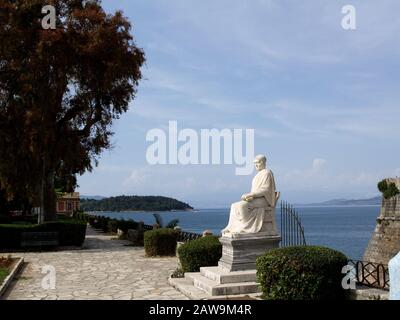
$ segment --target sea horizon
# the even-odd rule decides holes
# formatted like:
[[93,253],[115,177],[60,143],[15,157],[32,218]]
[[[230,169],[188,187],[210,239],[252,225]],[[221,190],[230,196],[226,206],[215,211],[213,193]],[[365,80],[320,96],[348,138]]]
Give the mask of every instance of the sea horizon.
[[[304,228],[305,238],[308,245],[319,245],[333,248],[345,253],[349,258],[361,260],[364,252],[375,228],[376,220],[380,213],[380,206],[374,205],[361,205],[359,206],[327,206],[321,207],[311,206],[295,207]],[[122,212],[105,211],[101,212],[88,212],[89,214],[107,216],[111,218],[129,220],[142,221],[146,224],[153,225],[156,221],[151,213],[160,213],[163,219],[166,223],[174,219],[179,219],[179,225],[183,231],[197,233],[201,234],[205,230],[211,230],[215,235],[219,235],[221,230],[226,226],[229,218],[229,208],[204,208],[187,211],[176,211]],[[278,230],[280,233],[280,210],[276,210],[276,217]]]

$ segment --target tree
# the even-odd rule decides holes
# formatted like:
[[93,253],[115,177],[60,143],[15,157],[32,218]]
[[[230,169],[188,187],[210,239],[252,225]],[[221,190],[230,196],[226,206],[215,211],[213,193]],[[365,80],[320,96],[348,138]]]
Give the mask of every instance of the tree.
[[[55,180],[57,176],[70,177],[81,174],[97,165],[99,156],[103,150],[110,147],[111,127],[114,120],[127,111],[129,103],[135,97],[141,74],[141,67],[145,61],[144,52],[136,46],[131,31],[131,25],[121,12],[106,14],[102,8],[100,1],[70,0],[0,0],[0,124],[6,124],[5,128],[0,127],[0,136],[8,138],[0,144],[0,162],[7,164],[0,166],[0,176],[13,193],[21,189],[20,184],[34,192],[34,197],[40,200],[41,211],[39,223],[55,219]],[[56,29],[42,29],[42,7],[50,4],[56,8]],[[26,169],[23,174],[15,170],[16,161],[21,161],[16,165]],[[12,153],[7,151],[18,147],[18,152]],[[26,172],[30,172],[30,177],[22,177]]]
[[172,229],[179,225],[179,219],[174,219],[170,221],[165,225],[164,224],[163,220],[160,214],[156,213],[153,214],[153,215],[155,219],[157,225],[161,228],[170,228]]

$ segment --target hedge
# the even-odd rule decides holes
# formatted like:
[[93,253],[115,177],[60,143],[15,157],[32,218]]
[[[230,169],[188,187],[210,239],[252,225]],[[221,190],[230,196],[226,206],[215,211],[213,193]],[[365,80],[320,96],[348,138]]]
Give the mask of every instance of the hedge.
[[262,290],[264,299],[277,300],[336,300],[345,298],[345,291],[341,286],[341,281],[343,277],[341,270],[348,262],[347,256],[338,251],[327,248],[315,246],[298,246],[270,250],[265,255],[258,257],[256,263],[257,267],[257,278]]
[[20,247],[21,239],[21,234],[24,232],[59,232],[59,246],[81,246],[84,241],[86,233],[86,223],[77,220],[69,219],[64,219],[59,221],[49,222],[40,225],[18,224],[4,224],[0,225],[0,249],[14,249]]
[[125,233],[130,229],[134,229],[134,230],[138,229],[139,225],[139,223],[132,220],[118,220],[117,223],[118,230],[119,229]]
[[73,215],[73,217],[74,219],[82,221],[88,223],[91,216],[82,211],[76,211]]
[[177,238],[179,233],[175,230],[166,228],[161,228],[159,229],[151,230],[144,232],[144,244],[145,252],[147,256],[174,256],[176,253]]
[[117,234],[118,224],[116,220],[110,220],[109,222],[108,220],[107,228],[107,232],[115,234],[116,232]]
[[200,267],[211,266],[216,266],[222,255],[222,246],[217,237],[213,236],[207,236],[190,241],[182,245],[178,248],[178,254],[181,266],[184,272],[198,272],[200,269]]
[[96,229],[100,229],[104,232],[108,232],[108,224],[112,219],[108,217],[98,216],[96,216],[94,220],[89,220],[90,223],[91,221],[91,225]]
[[16,216],[4,215],[0,215],[0,224],[6,224],[19,223],[32,224],[36,224],[38,221],[38,217],[37,215],[31,216]]

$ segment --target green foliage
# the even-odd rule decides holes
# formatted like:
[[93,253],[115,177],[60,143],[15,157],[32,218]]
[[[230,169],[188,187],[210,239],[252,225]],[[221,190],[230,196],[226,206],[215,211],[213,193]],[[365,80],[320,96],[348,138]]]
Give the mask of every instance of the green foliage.
[[378,190],[382,193],[384,198],[387,199],[389,199],[399,194],[400,194],[400,190],[397,188],[396,184],[392,182],[390,183],[387,182],[387,180],[383,180],[378,183]]
[[171,278],[184,278],[184,272],[182,268],[178,268],[171,274]]
[[88,223],[91,217],[91,216],[81,211],[76,211],[75,213],[74,211],[73,218],[75,219],[83,222]]
[[387,189],[383,194],[385,199],[389,199],[399,194],[400,192],[395,184],[396,183],[390,183]]
[[179,258],[182,268],[184,272],[198,272],[200,269],[200,267],[211,266],[216,266],[222,255],[222,245],[219,241],[217,237],[213,236],[207,236],[194,240],[190,241],[182,245],[178,248],[178,252]]
[[189,205],[172,198],[157,196],[119,196],[99,200],[89,199],[82,199],[80,203],[81,209],[87,211],[159,211],[182,210],[194,209]]
[[100,216],[96,216],[93,220],[89,220],[90,223],[92,227],[98,230],[102,230],[104,232],[108,232],[108,224],[110,220],[111,222],[111,218],[107,217]]
[[37,215],[31,216],[16,216],[0,215],[0,224],[36,224],[38,220],[38,219]]
[[377,186],[378,186],[378,190],[382,193],[383,193],[387,190],[388,186],[387,181],[385,180],[383,180],[379,182]]
[[10,271],[6,268],[0,267],[0,287],[6,277],[8,276],[9,272]]
[[176,252],[176,247],[177,243],[178,233],[176,230],[164,228],[159,229],[151,230],[144,232],[144,243],[145,251],[147,256],[174,256]]
[[20,247],[21,239],[21,234],[24,232],[48,232],[55,231],[59,233],[59,242],[60,246],[81,246],[84,241],[86,233],[86,223],[73,219],[62,219],[52,222],[48,222],[42,225],[24,224],[4,224],[0,225],[0,249],[12,249]]
[[121,231],[125,233],[130,229],[138,230],[139,223],[134,221],[131,219],[129,220],[118,220],[117,222],[117,226]]
[[166,228],[170,228],[172,229],[178,226],[179,222],[179,219],[174,219],[170,221],[169,221],[165,227]]
[[45,3],[41,0],[28,0],[24,1],[2,0],[0,6],[0,181],[14,197],[22,195],[29,203],[40,202],[44,221],[53,221],[55,217],[54,176],[71,178],[68,182],[76,182],[76,175],[92,169],[97,163],[101,152],[111,147],[112,123],[127,111],[131,100],[135,98],[138,84],[142,77],[140,70],[145,60],[144,52],[135,45],[131,24],[124,15],[119,12],[114,14],[105,12],[100,1],[76,0],[53,0],[49,3],[56,8],[57,30],[43,30],[41,23],[43,16],[41,9]]
[[165,226],[161,215],[157,213],[154,213],[153,215],[156,221],[156,225],[157,225],[161,228],[169,228],[173,229],[174,228],[178,225],[179,221],[179,219],[174,219],[167,223],[169,224],[166,225]]
[[128,220],[122,220],[112,219],[108,217],[102,216],[97,216],[85,215],[87,216],[86,220],[93,228],[102,230],[104,232],[109,232],[116,233],[118,228],[119,229],[124,232],[126,232],[130,229],[135,229],[135,231],[138,227],[138,222],[133,221],[132,219]]
[[163,221],[163,220],[160,214],[156,213],[153,214],[153,215],[155,219],[156,225],[157,225],[161,228],[162,228],[164,224]]
[[264,299],[275,300],[321,300],[344,299],[345,293],[341,286],[341,281],[343,277],[341,270],[348,262],[347,257],[342,253],[332,249],[315,246],[297,246],[270,250],[265,254],[257,259],[257,278],[262,290]]
[[82,246],[85,239],[86,233],[86,229],[87,225],[83,222],[74,220],[67,220],[63,221],[59,221],[51,222],[47,223],[49,229],[48,231],[59,231],[59,240],[61,246]]
[[8,257],[4,257],[0,256],[0,286],[1,286],[4,280],[8,275],[10,271],[10,266],[12,263],[12,259],[10,255]]
[[118,221],[114,220],[109,220],[111,221],[108,221],[107,227],[107,231],[110,233],[117,233],[118,225]]

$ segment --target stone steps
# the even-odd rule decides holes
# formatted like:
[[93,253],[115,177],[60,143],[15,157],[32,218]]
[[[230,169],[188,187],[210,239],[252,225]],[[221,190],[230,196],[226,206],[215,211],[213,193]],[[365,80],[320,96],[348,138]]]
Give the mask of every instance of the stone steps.
[[206,292],[193,286],[193,282],[191,279],[185,278],[169,278],[168,282],[171,285],[187,297],[193,300],[203,300],[211,298]]
[[170,283],[176,288],[191,299],[204,299],[217,298],[223,296],[235,296],[255,294],[259,293],[260,291],[258,284],[256,281],[256,270],[251,270],[231,272],[219,267],[207,267],[200,269],[200,272],[192,273],[185,273],[185,278],[175,279],[170,279]]
[[256,282],[256,270],[230,272],[221,268],[217,267],[203,267],[199,269],[201,275],[220,284],[236,283],[243,282]]

